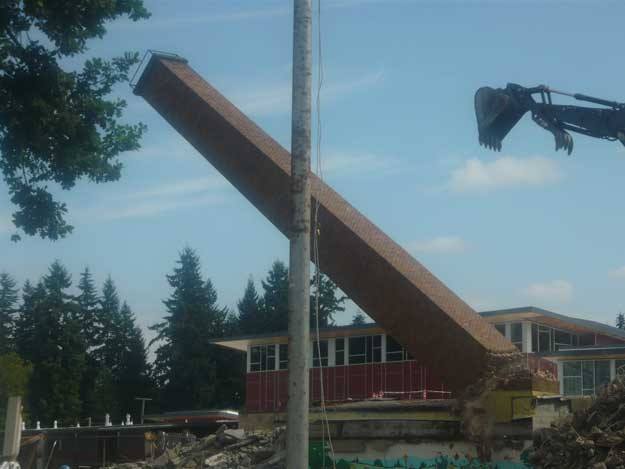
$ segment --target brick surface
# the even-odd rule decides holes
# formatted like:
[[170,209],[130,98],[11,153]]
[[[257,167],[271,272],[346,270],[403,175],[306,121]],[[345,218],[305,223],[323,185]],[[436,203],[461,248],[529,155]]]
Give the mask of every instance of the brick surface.
[[[319,201],[320,240],[319,245],[320,267],[353,301],[412,353],[435,371],[439,370],[445,382],[454,389],[460,389],[472,382],[485,366],[487,355],[513,352],[516,348],[422,265],[325,183],[312,174],[312,202]],[[288,237],[289,204],[290,154],[195,72],[185,61],[154,55],[146,67],[135,89],[135,93],[143,97],[225,177],[271,222]]]

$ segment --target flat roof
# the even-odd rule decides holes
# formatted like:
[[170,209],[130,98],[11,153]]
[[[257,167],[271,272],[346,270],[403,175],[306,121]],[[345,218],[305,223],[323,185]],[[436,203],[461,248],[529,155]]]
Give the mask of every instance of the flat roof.
[[[533,306],[520,307],[485,311],[477,313],[486,319],[497,318],[508,320],[519,319],[519,314],[525,319],[542,319],[548,325],[567,329],[577,332],[598,333],[620,339],[625,341],[625,331],[615,327],[595,321],[568,316]],[[288,331],[280,331],[257,334],[251,334],[213,339],[211,343],[246,352],[248,346],[252,343],[256,344],[271,343],[287,343]],[[351,337],[360,333],[371,334],[376,332],[385,333],[378,323],[367,323],[362,325],[343,325],[320,328],[320,337],[325,338],[336,337],[348,332]]]

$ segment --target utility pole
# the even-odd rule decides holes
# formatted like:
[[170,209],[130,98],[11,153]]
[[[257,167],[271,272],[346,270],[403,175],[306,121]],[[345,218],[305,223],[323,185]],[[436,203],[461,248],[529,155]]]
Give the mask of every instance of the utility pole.
[[311,193],[309,173],[310,169],[311,139],[312,30],[312,9],[311,0],[294,0],[292,119],[291,151],[292,155],[290,192],[292,205],[290,235],[289,280],[288,302],[289,360],[289,373],[287,431],[287,468],[292,469],[304,469],[308,467],[309,425],[309,371],[308,367],[310,332],[310,233]]
[[[16,461],[19,453],[22,427],[21,414],[21,396],[12,396],[8,398],[6,414],[6,418],[4,432],[4,440],[2,449],[2,453],[0,453],[0,462],[5,461],[10,463]],[[3,463],[1,467],[5,467]]]

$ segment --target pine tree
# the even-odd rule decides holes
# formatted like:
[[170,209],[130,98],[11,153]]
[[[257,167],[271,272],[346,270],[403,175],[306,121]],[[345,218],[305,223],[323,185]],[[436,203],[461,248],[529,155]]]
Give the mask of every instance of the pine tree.
[[99,329],[99,299],[92,275],[87,266],[80,276],[78,287],[80,293],[77,298],[79,309],[79,318],[81,322],[82,330],[81,332],[89,348],[92,349],[100,345],[98,341]]
[[210,343],[210,339],[222,336],[228,314],[226,310],[217,306],[217,294],[210,281],[202,281],[199,256],[188,246],[182,251],[172,274],[166,277],[173,291],[171,296],[164,301],[168,314],[163,321],[151,327],[157,334],[154,340],[161,342],[156,351],[155,375],[162,390],[162,406],[167,409],[192,408],[206,408],[219,404],[219,387],[224,380],[224,374],[232,373],[231,368],[225,363],[218,369],[217,363],[221,355],[216,346]]
[[107,413],[115,420],[122,419],[125,413],[120,404],[116,390],[117,378],[119,363],[119,350],[120,346],[118,342],[121,328],[120,319],[120,301],[115,284],[109,274],[104,283],[97,310],[97,322],[98,326],[94,340],[97,345],[92,354],[97,370],[94,377],[93,400],[94,404],[93,411],[99,421]]
[[617,316],[616,325],[617,328],[621,329],[625,329],[625,316],[623,313],[619,313]]
[[261,311],[260,298],[258,294],[253,281],[251,277],[248,280],[243,296],[237,304],[239,316],[239,325],[238,323],[239,332],[243,334],[253,334],[257,333],[263,329],[264,318]]
[[150,368],[147,359],[147,353],[144,339],[141,329],[137,326],[135,317],[127,303],[124,302],[120,308],[119,319],[119,335],[115,341],[118,345],[118,354],[114,378],[118,407],[125,413],[130,412],[138,405],[134,397],[148,397],[152,396],[154,389],[151,379]]
[[34,360],[34,355],[37,350],[35,334],[38,318],[37,314],[40,312],[39,303],[45,300],[45,288],[41,282],[34,288],[30,281],[26,280],[22,290],[22,303],[18,310],[18,315],[15,322],[15,344],[16,350],[20,356],[31,362]]
[[[50,423],[55,419],[63,420],[66,424],[75,422],[80,416],[81,407],[80,394],[80,385],[84,368],[86,348],[80,333],[80,323],[75,319],[77,307],[75,300],[67,291],[71,285],[71,278],[68,271],[56,260],[51,266],[47,275],[43,277],[42,284],[45,296],[34,304],[34,339],[36,346],[32,362],[34,367],[31,383],[30,398],[32,414],[35,419]],[[37,295],[41,297],[41,290]]]
[[116,353],[117,345],[114,340],[118,335],[120,308],[120,301],[115,284],[109,275],[104,283],[98,312],[98,319],[99,329],[95,341],[99,346],[95,354],[101,366],[112,371],[116,364]]
[[287,266],[281,261],[276,260],[268,273],[266,280],[262,281],[262,284],[264,292],[261,305],[263,319],[263,323],[258,332],[273,332],[286,331],[288,328],[288,289],[289,283]]
[[[320,274],[319,281],[319,297],[318,301],[319,307],[319,327],[328,327],[334,325],[334,314],[345,310],[344,304],[347,299],[347,296],[337,296],[338,288],[331,279],[324,274]],[[315,329],[316,323],[316,292],[317,288],[315,276],[311,280],[311,304],[310,308],[311,324],[311,328]]]
[[14,341],[14,316],[17,311],[18,292],[15,280],[7,273],[0,273],[0,355],[8,353],[13,350],[14,346],[13,339]]
[[80,276],[78,287],[80,292],[77,298],[78,308],[77,319],[81,325],[81,334],[85,342],[87,349],[85,368],[81,384],[80,393],[82,404],[82,413],[86,416],[94,416],[97,410],[96,391],[96,380],[100,371],[100,366],[96,356],[96,348],[101,345],[99,342],[100,330],[99,317],[99,300],[96,288],[90,271],[87,266]]
[[354,315],[352,319],[352,325],[362,325],[366,324],[366,316],[360,311]]

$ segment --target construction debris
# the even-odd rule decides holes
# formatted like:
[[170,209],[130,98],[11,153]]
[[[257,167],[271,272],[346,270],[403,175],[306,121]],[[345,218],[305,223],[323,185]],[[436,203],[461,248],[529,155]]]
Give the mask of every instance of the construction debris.
[[194,469],[204,468],[219,469],[237,468],[246,469],[285,469],[285,434],[283,428],[278,428],[270,432],[262,432],[246,433],[241,430],[229,430],[223,425],[216,433],[186,444],[177,444],[172,447],[163,443],[164,449],[160,455],[151,460],[108,466],[112,469],[140,469],[144,468],[167,469],[177,468]]
[[592,405],[588,408],[552,424],[551,427],[538,432],[534,438],[534,449],[529,459],[535,469],[561,468],[580,469],[591,468],[596,469],[625,469],[625,377],[619,375],[614,381],[605,387]]

